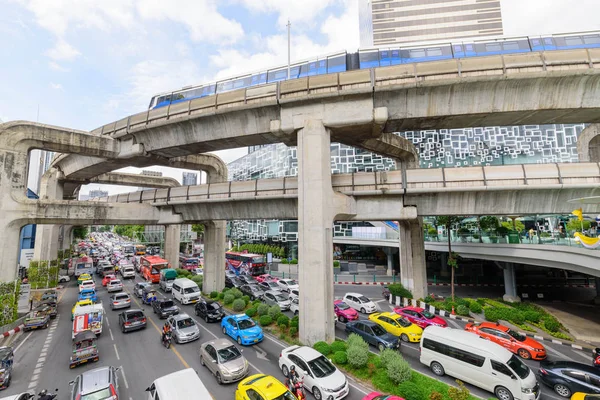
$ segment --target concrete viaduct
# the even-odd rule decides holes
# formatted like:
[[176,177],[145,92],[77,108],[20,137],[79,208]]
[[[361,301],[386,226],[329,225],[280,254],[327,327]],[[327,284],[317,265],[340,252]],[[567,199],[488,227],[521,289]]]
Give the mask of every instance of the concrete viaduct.
[[[28,223],[66,224],[110,223],[180,224],[183,220],[172,205],[132,204],[64,201],[64,182],[62,197],[59,189],[46,199],[35,201],[25,198],[28,150],[38,148],[65,153],[52,167],[63,174],[65,182],[86,180],[127,165],[158,164],[188,156],[206,156],[205,152],[245,146],[280,142],[297,146],[299,165],[297,194],[299,229],[299,256],[303,263],[298,280],[303,289],[300,305],[300,339],[307,343],[334,339],[332,268],[322,268],[332,264],[332,221],[349,219],[355,212],[354,196],[333,189],[330,171],[330,141],[334,141],[371,150],[398,160],[402,174],[416,163],[417,153],[409,142],[390,133],[403,130],[523,124],[600,122],[600,49],[574,50],[519,54],[403,65],[309,77],[222,93],[140,113],[101,127],[90,133],[30,123],[14,122],[0,125],[0,224],[6,250],[0,269],[2,280],[14,277],[20,227]],[[407,248],[401,259],[410,280],[424,274],[422,229],[419,216],[433,211],[447,213],[443,197],[453,197],[454,205],[463,195],[458,187],[452,195],[434,196],[413,213],[404,214],[400,235]],[[207,220],[206,291],[223,287],[225,222]],[[224,182],[226,176],[214,168],[210,183]],[[497,204],[505,204],[511,195],[506,195],[482,213],[493,214]],[[585,197],[591,189],[587,186],[582,189],[573,188],[574,197]],[[405,196],[404,208],[419,208]],[[426,291],[419,282],[414,288],[417,296]],[[538,194],[548,195],[553,189]]]

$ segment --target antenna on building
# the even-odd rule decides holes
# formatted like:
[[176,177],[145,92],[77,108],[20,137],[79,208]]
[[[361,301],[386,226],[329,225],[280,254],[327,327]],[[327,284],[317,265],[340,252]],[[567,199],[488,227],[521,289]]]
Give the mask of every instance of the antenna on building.
[[40,123],[39,122],[39,113],[40,109],[39,104],[38,102],[37,109],[37,115],[36,122]]
[[291,24],[289,18],[288,20],[287,26],[288,46],[288,56],[287,71],[287,75],[288,79],[291,79],[290,65],[291,59]]

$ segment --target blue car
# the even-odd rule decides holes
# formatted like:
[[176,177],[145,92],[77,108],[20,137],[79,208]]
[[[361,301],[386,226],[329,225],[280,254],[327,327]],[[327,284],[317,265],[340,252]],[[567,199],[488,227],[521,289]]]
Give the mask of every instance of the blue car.
[[79,301],[83,300],[88,299],[92,300],[93,302],[97,302],[97,295],[94,289],[83,289],[79,295],[78,300]]
[[228,335],[237,341],[238,344],[243,345],[252,345],[261,342],[264,338],[262,330],[251,318],[244,314],[240,314],[238,315],[227,316],[222,319],[221,325],[223,333]]

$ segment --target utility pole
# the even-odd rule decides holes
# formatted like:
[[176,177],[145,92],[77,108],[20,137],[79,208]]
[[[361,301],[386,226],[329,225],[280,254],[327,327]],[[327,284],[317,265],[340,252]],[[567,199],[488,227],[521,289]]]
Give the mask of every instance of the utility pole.
[[291,79],[290,63],[291,59],[291,38],[290,40],[291,34],[291,24],[288,18],[287,28],[288,40],[288,60],[287,75],[288,79]]

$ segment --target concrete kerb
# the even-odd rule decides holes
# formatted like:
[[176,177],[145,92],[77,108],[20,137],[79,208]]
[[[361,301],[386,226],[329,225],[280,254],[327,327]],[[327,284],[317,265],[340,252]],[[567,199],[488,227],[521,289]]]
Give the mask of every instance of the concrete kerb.
[[15,321],[9,324],[0,327],[0,332],[4,338],[5,338],[14,334],[22,330],[24,326],[24,321],[27,316],[26,314]]
[[[449,312],[443,310],[439,310],[432,306],[424,302],[413,299],[404,298],[394,295],[390,295],[388,300],[390,305],[394,306],[403,307],[410,306],[423,308],[435,314],[452,319],[472,323],[478,322],[477,320],[450,314]],[[534,334],[525,332],[518,332],[526,337],[531,337],[539,341],[545,341],[570,347],[579,350],[585,350],[591,352],[595,349],[591,347],[583,346],[576,344]]]

